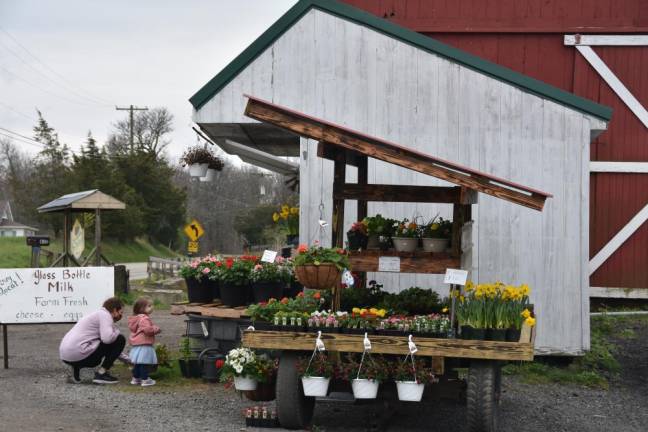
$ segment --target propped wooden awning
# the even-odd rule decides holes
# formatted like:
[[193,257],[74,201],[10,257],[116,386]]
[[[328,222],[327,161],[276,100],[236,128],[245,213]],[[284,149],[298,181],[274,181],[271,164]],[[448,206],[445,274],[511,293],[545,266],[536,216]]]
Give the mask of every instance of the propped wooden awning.
[[419,172],[477,191],[537,210],[542,211],[546,199],[553,195],[533,189],[478,171],[413,150],[379,138],[369,136],[342,126],[289,109],[251,96],[246,95],[249,99],[245,112],[248,117],[277,126],[301,136],[319,141],[318,156],[334,160],[334,155],[341,149],[346,150],[346,163],[353,165],[356,157],[362,155],[377,159]]

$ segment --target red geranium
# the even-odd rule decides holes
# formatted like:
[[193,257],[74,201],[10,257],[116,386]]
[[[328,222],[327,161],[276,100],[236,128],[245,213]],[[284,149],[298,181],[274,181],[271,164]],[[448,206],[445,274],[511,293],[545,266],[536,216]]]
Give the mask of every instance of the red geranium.
[[218,369],[222,368],[224,364],[224,360],[220,359],[219,359],[215,361],[215,367]]
[[232,258],[227,258],[226,263],[226,267],[229,269],[231,269],[233,265],[234,261]]
[[306,253],[308,250],[308,246],[305,244],[300,244],[297,249],[298,252],[301,253]]

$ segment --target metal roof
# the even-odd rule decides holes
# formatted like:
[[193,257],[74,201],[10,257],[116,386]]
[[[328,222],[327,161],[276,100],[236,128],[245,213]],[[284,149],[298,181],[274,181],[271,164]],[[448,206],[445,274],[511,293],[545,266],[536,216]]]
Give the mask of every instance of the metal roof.
[[125,204],[111,196],[105,194],[97,189],[90,190],[64,195],[50,202],[38,207],[39,213],[52,212],[67,210],[76,211],[84,211],[96,209],[110,210],[115,209],[125,209]]
[[246,49],[189,99],[193,106],[197,111],[307,13],[314,8],[387,35],[417,48],[442,57],[478,72],[516,87],[524,91],[607,121],[611,119],[612,109],[548,84],[445,44],[427,36],[405,28],[354,7],[331,0],[300,0]]

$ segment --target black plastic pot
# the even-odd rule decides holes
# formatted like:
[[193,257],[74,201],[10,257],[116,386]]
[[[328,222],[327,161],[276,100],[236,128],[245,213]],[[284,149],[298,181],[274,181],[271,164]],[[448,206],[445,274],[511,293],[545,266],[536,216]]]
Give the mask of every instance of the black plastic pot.
[[297,235],[287,235],[287,244],[293,246],[297,246],[299,242],[299,234],[295,234]]
[[284,288],[284,283],[280,282],[253,282],[252,287],[253,295],[255,303],[266,302],[271,298],[278,300],[282,299]]
[[481,340],[485,340],[486,330],[484,329],[480,329],[469,326],[461,326],[461,339]]
[[506,341],[513,342],[519,342],[521,335],[521,329],[510,328],[506,330]]
[[180,359],[178,360],[180,367],[181,372],[184,378],[200,378],[202,375],[202,362],[198,359]]
[[506,329],[488,329],[486,332],[486,340],[495,341],[506,341]]
[[267,321],[257,320],[252,323],[253,327],[257,330],[262,330],[260,331],[267,330],[275,330],[276,328],[277,327],[273,325],[273,323]]
[[199,356],[199,360],[202,364],[202,378],[209,382],[218,382],[220,375],[221,369],[216,366],[216,362],[219,360],[225,360],[225,356],[219,353],[217,349],[213,348],[206,348]]
[[212,300],[212,292],[203,282],[198,280],[194,278],[184,278],[187,286],[187,294],[189,303],[210,303]]
[[213,299],[219,299],[220,297],[220,281],[217,280],[205,279],[205,283],[206,289],[207,289],[211,292],[212,298]]
[[372,328],[367,329],[357,328],[343,328],[342,330],[341,328],[341,333],[348,334],[353,334],[364,335],[365,333],[372,334],[376,333],[376,331]]
[[240,306],[244,306],[247,304],[247,300],[249,289],[249,284],[241,285],[236,285],[224,282],[223,282],[220,288],[221,302],[225,305],[232,307]]
[[395,329],[377,329],[376,332],[378,335],[395,336],[403,336],[410,333],[407,333],[403,331]]
[[348,246],[349,250],[360,250],[358,249],[366,250],[368,243],[368,236],[352,231],[347,232]]
[[301,292],[303,292],[304,287],[300,283],[296,281],[292,281],[292,282],[284,287],[284,292],[283,296],[286,297],[290,298],[294,298]]

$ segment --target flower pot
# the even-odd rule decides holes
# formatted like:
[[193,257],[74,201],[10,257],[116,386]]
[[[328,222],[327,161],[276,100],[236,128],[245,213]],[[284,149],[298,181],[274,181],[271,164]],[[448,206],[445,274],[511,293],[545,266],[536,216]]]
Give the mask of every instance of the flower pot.
[[486,332],[485,338],[486,340],[495,341],[505,341],[506,339],[506,329],[488,329]]
[[348,245],[349,250],[366,250],[368,246],[368,242],[369,238],[366,236],[361,234],[357,234],[353,232],[347,233]]
[[366,333],[370,334],[374,334],[376,332],[374,329],[354,328],[350,328],[346,327],[348,328],[343,328],[341,332],[347,334],[354,334],[363,335]]
[[252,287],[254,302],[258,303],[263,302],[267,302],[271,297],[279,301],[282,297],[284,289],[284,283],[280,282],[252,282]]
[[205,278],[203,281],[206,288],[209,292],[211,292],[212,299],[216,299],[220,298],[220,281],[218,280],[214,280]]
[[353,379],[351,384],[354,396],[357,399],[376,399],[378,390],[380,384],[377,380],[361,379]]
[[251,391],[256,390],[258,383],[255,379],[244,376],[234,376],[234,383],[236,390],[247,391]]
[[283,296],[286,297],[290,298],[294,298],[301,292],[303,292],[304,287],[298,282],[294,281],[289,284],[285,286]]
[[444,252],[448,249],[449,239],[437,238],[423,238],[422,240],[423,244],[423,248],[425,252],[439,253]]
[[202,361],[197,359],[179,359],[178,361],[182,375],[186,378],[201,378],[203,370],[202,365]]
[[274,330],[275,328],[276,327],[272,323],[267,321],[257,320],[252,323],[252,325],[255,329],[256,330],[262,331],[267,330]]
[[252,401],[273,401],[276,397],[276,378],[267,383],[258,383],[256,389],[252,391],[245,391],[244,394],[246,398]]
[[214,169],[207,169],[206,174],[198,179],[202,182],[209,182],[213,181],[215,176],[216,170]]
[[367,248],[370,249],[378,249],[380,244],[379,240],[379,236],[377,234],[373,234],[368,236],[367,244]]
[[208,168],[209,164],[205,163],[201,163],[203,164],[193,164],[189,165],[189,172],[192,177],[203,177],[206,175]]
[[189,303],[207,303],[211,302],[213,297],[211,292],[203,281],[200,281],[192,277],[188,278],[185,278],[187,289],[187,294]]
[[223,304],[231,307],[242,306],[246,305],[249,284],[241,285],[236,285],[223,282],[220,288],[221,293],[221,301]]
[[301,378],[304,394],[304,396],[315,397],[324,397],[327,395],[330,378],[320,377],[312,377],[303,377]]
[[290,234],[286,236],[287,238],[287,244],[293,246],[297,246],[299,242],[299,234]]
[[394,244],[394,248],[399,252],[408,252],[410,253],[415,251],[418,245],[418,238],[393,237],[392,239]]
[[420,402],[422,398],[425,386],[424,384],[420,384],[414,381],[396,381],[398,397],[400,401],[407,401]]
[[325,289],[330,289],[338,284],[340,280],[340,272],[334,264],[328,264],[314,265],[310,264],[308,265],[296,266],[294,270],[297,280],[304,286],[311,289],[316,289],[320,290]]
[[475,328],[471,326],[461,326],[461,338],[464,339],[480,340],[484,340],[486,335],[486,329]]
[[521,329],[510,328],[506,330],[506,341],[513,342],[519,342],[521,335]]

